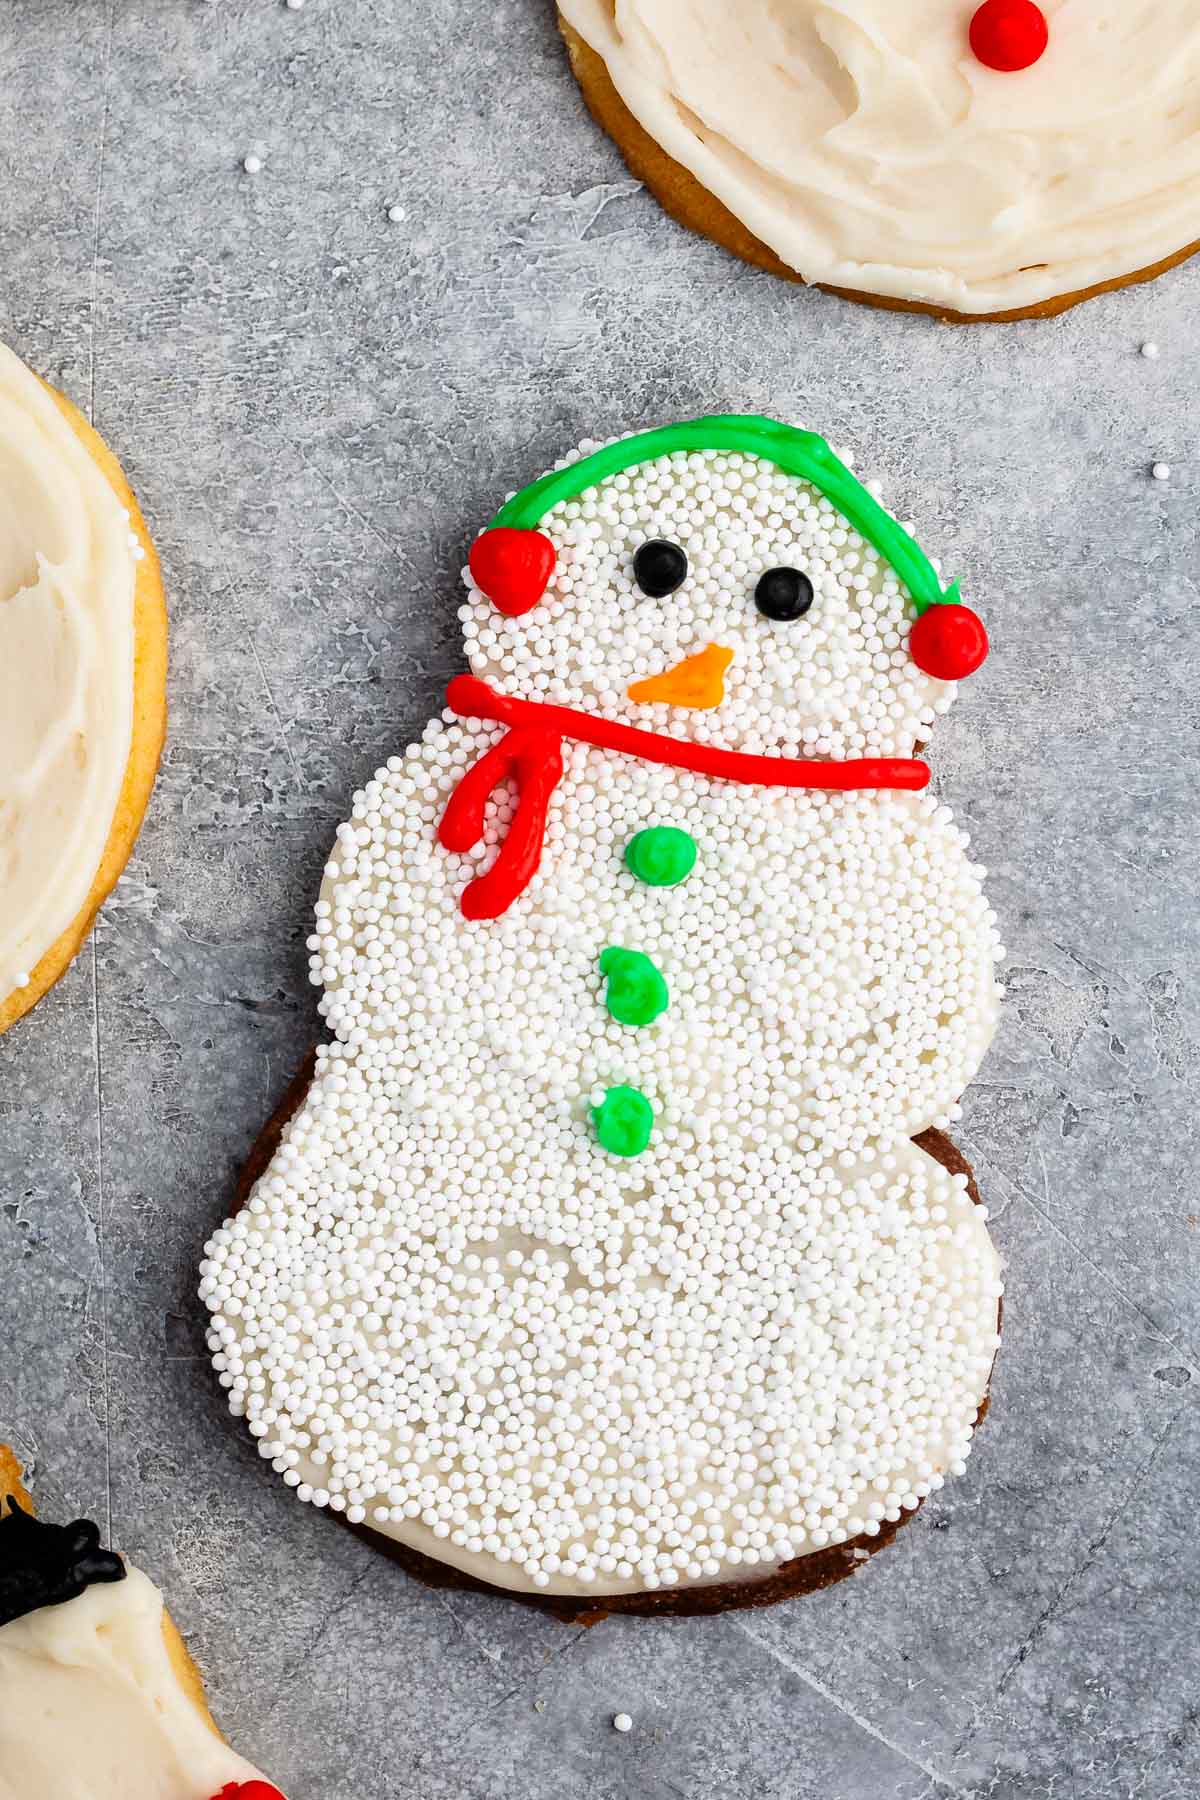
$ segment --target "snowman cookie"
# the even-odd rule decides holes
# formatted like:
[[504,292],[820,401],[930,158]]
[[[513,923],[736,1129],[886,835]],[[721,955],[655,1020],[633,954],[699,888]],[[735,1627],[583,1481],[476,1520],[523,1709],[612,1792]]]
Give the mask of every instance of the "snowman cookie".
[[1193,100],[1200,80],[1200,19],[1192,0],[1157,0],[1151,7],[1110,0],[738,0],[559,0],[561,28],[587,104],[637,175],[677,219],[753,263],[876,305],[958,319],[1013,319],[1053,314],[1102,291],[1154,276],[1200,248],[1200,129]]
[[98,1528],[84,1519],[62,1527],[35,1519],[13,1452],[0,1444],[0,1795],[12,1800],[61,1800],[86,1793],[90,1800],[280,1800],[285,1797],[223,1741],[207,1709],[202,1680],[153,1583],[123,1558],[101,1548]]
[[263,1144],[245,1205],[213,1235],[201,1269],[215,1369],[266,1459],[300,1499],[330,1510],[435,1577],[502,1589],[569,1614],[756,1605],[848,1574],[967,1459],[998,1340],[1001,1269],[965,1164],[943,1135],[995,1029],[997,933],[963,834],[926,790],[929,768],[913,754],[988,650],[983,626],[909,535],[818,436],[760,418],[716,416],[581,449],[510,500],[472,546],[462,618],[470,671],[451,682],[445,712],[359,792],[327,865],[309,948],[330,1038]]
[[166,611],[157,557],[131,491],[112,453],[69,401],[48,387],[9,350],[0,345],[0,1034],[24,1015],[69,966],[132,851],[155,778],[165,729]]

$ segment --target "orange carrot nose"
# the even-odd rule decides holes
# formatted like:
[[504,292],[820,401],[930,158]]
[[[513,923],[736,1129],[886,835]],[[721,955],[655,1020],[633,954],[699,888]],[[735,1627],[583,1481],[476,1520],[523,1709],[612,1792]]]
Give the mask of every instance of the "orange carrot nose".
[[710,643],[703,651],[685,658],[666,671],[630,685],[627,691],[629,698],[640,703],[659,703],[705,710],[716,708],[724,699],[724,676],[733,659],[733,649]]

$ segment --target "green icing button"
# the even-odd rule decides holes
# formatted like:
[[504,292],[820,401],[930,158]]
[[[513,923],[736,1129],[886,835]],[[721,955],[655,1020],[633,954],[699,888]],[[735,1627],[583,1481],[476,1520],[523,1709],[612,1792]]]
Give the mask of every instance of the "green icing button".
[[625,1025],[638,1026],[648,1024],[665,1011],[669,1003],[669,994],[665,979],[653,961],[642,953],[610,945],[599,957],[600,972],[607,977],[606,1006],[612,1018]]
[[659,887],[672,886],[682,882],[692,871],[698,855],[694,839],[684,830],[669,826],[646,828],[631,839],[625,850],[625,861],[632,873],[648,885]]
[[624,1085],[607,1089],[603,1102],[591,1110],[599,1142],[604,1149],[615,1155],[630,1157],[641,1154],[649,1143],[654,1121],[654,1113],[651,1104],[639,1090]]

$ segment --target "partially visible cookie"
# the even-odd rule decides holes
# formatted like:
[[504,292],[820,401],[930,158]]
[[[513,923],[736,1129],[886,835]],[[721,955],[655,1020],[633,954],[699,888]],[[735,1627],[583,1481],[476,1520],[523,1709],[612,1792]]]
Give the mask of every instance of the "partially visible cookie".
[[0,576],[0,1034],[22,1017],[65,971],[87,937],[96,913],[128,861],[153,786],[165,732],[167,615],[157,555],[133,495],[114,455],[70,401],[45,385],[8,350],[0,346],[0,445],[5,451],[0,478]]
[[[947,322],[1001,322],[1052,316],[1102,292],[1154,278],[1200,250],[1200,132],[1187,123],[1186,102],[1200,80],[1200,49],[1188,0],[1167,0],[1151,14],[1116,1],[1050,10],[1043,48],[1026,67],[987,67],[972,48],[971,12],[950,0],[801,0],[784,9],[762,0],[633,0],[617,14],[608,0],[560,0],[560,26],[588,109],[619,147],[631,171],[678,222],[776,275],[884,309],[928,313]],[[1040,13],[1030,0],[992,0],[988,11]]]
[[31,1800],[55,1800],[74,1793],[120,1793],[122,1800],[160,1800],[165,1793],[182,1800],[284,1800],[281,1794],[223,1741],[208,1709],[201,1676],[153,1583],[132,1565],[100,1547],[98,1529],[86,1520],[59,1527],[37,1520],[12,1449],[0,1444],[0,1767],[9,1790]]

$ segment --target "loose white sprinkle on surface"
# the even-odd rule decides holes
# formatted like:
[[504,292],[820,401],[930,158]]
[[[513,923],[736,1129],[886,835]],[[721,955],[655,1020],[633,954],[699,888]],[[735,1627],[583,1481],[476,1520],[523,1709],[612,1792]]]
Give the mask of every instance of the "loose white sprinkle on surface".
[[390,222],[395,223],[403,222],[406,217],[406,210],[402,205],[394,204],[387,208],[387,217]]
[[1170,465],[1164,461],[1157,461],[1153,464],[1151,472],[1154,480],[1164,482],[1170,478],[1172,471]]
[[255,175],[261,172],[263,165],[263,161],[258,155],[251,153],[244,157],[242,166],[246,174]]
[[1158,344],[1151,341],[1143,342],[1140,348],[1140,353],[1143,358],[1150,360],[1157,359],[1160,353]]
[[614,1716],[612,1722],[614,1729],[621,1733],[627,1733],[632,1730],[634,1721],[630,1714],[622,1712]]

